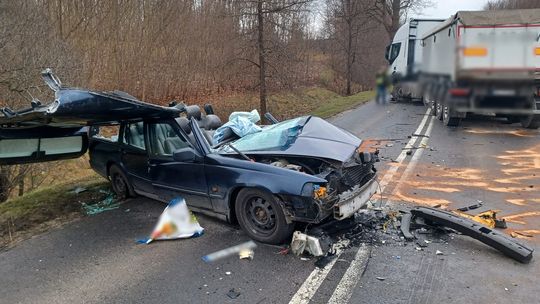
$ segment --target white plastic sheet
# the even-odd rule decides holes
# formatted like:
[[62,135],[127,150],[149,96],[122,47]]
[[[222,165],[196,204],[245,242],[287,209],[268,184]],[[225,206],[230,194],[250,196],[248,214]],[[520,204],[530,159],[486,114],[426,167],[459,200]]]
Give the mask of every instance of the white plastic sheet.
[[213,137],[213,143],[216,144],[220,143],[224,138],[226,129],[230,129],[237,135],[241,138],[249,134],[260,132],[262,128],[255,124],[260,120],[260,116],[257,110],[255,109],[250,112],[233,112],[229,117],[229,121],[217,129]]
[[167,240],[176,239],[197,237],[203,234],[204,229],[200,225],[194,215],[190,212],[184,199],[180,197],[171,200],[161,215],[149,239],[139,241],[139,242],[148,244],[155,240]]

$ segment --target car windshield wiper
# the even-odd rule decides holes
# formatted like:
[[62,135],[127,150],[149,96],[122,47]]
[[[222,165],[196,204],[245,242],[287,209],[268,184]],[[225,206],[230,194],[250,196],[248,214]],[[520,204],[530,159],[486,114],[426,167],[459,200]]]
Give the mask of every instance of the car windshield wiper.
[[232,143],[227,143],[223,146],[229,147],[235,152],[246,160],[250,161],[254,161],[242,152],[233,146]]

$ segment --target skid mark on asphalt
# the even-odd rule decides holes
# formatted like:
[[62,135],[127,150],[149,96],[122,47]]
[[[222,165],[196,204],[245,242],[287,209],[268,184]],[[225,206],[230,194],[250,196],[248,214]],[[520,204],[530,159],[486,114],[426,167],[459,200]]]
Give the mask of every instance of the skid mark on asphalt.
[[419,262],[418,270],[409,288],[410,291],[407,303],[414,304],[424,304],[437,303],[438,290],[442,290],[444,283],[443,275],[446,271],[444,270],[447,268],[446,259],[438,258],[437,256],[424,254]]

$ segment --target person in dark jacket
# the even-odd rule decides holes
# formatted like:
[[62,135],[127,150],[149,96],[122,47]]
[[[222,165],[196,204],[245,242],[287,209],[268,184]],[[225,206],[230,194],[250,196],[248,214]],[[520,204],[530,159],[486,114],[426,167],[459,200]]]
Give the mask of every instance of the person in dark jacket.
[[376,102],[381,104],[385,104],[387,99],[387,91],[389,84],[389,78],[386,72],[386,67],[383,66],[376,75]]

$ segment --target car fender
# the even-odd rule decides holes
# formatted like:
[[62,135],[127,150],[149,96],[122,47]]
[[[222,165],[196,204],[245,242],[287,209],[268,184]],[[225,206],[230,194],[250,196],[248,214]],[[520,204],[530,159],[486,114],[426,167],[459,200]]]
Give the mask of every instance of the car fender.
[[[255,162],[251,162],[234,158],[212,154],[207,156],[207,179],[209,187],[214,194],[220,193],[224,195],[230,195],[232,188],[243,187],[250,187],[262,189],[274,194],[293,195],[301,195],[302,189],[306,183],[325,184],[326,180],[312,175],[292,170]],[[212,191],[212,187],[221,187],[225,187],[228,191]]]

